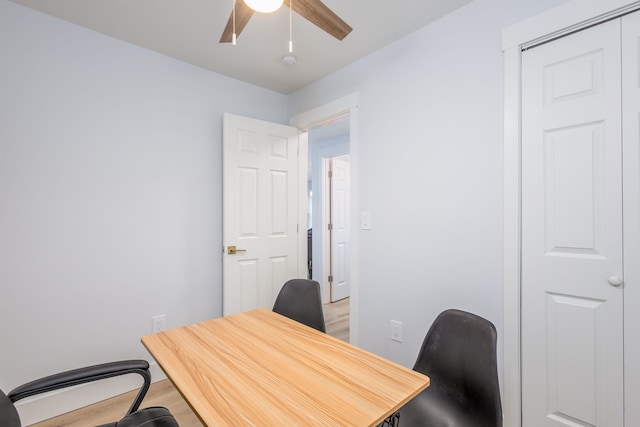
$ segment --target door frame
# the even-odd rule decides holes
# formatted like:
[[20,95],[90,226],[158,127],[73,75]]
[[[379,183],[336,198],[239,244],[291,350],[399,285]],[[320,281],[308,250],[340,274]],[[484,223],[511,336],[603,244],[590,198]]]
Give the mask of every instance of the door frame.
[[[312,214],[312,224],[309,224],[309,228],[314,228],[312,243],[313,251],[313,278],[320,283],[323,304],[330,303],[331,297],[331,292],[328,277],[329,266],[327,262],[329,239],[327,225],[331,216],[329,210],[330,206],[328,193],[330,186],[328,175],[329,168],[327,165],[328,161],[340,155],[335,153],[338,151],[333,147],[326,147],[315,150],[315,156],[311,154],[315,141],[312,137],[310,141],[310,153],[309,160],[319,162],[309,167],[312,169],[312,178],[313,200],[311,204]],[[317,140],[321,143],[328,140]],[[347,116],[347,125],[349,120]],[[312,157],[316,157],[315,161]]]
[[322,263],[321,270],[323,274],[320,276],[323,281],[322,286],[323,296],[323,300],[331,304],[331,290],[332,282],[328,282],[328,277],[331,273],[331,235],[328,229],[331,216],[331,180],[328,175],[331,165],[331,157],[323,157],[321,175],[322,179],[321,186],[322,190],[321,201],[321,221],[322,227],[319,231],[322,248]]
[[502,35],[502,46],[504,58],[504,229],[504,268],[503,272],[504,288],[504,312],[502,390],[504,425],[520,427],[522,423],[521,410],[521,344],[520,340],[521,268],[521,90],[521,54],[522,50],[566,35],[636,10],[640,9],[640,1],[618,0],[571,0],[552,9],[504,29]]
[[[359,209],[359,142],[358,119],[358,95],[354,93],[294,116],[289,119],[290,126],[297,127],[304,135],[310,127],[327,121],[338,116],[349,114],[350,150],[350,181],[351,185],[350,202],[351,245],[349,254],[350,260],[350,268],[349,277],[351,294],[349,303],[350,309],[350,342],[358,346],[359,324],[359,260],[358,256],[359,250],[359,234],[356,229]],[[308,138],[300,138],[300,146],[299,167],[301,171],[307,170],[308,164]],[[307,183],[306,174],[301,174],[300,190],[306,193]],[[300,203],[299,218],[306,218],[307,203]]]

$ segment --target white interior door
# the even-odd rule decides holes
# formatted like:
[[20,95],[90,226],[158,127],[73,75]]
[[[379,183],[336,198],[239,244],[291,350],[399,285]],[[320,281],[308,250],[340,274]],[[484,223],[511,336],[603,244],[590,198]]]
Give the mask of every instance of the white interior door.
[[624,238],[625,334],[625,426],[630,427],[640,426],[640,326],[639,318],[640,296],[640,11],[622,18],[622,24],[623,116],[624,221]]
[[522,53],[522,345],[522,406],[524,427],[569,426],[623,426],[623,318],[622,255],[622,197],[620,21],[614,20],[536,47]]
[[271,308],[282,285],[289,279],[297,277],[298,265],[298,133],[296,128],[225,113],[223,120],[223,313],[227,315],[260,307]]
[[349,208],[350,192],[349,194],[350,184],[349,180],[350,174],[349,161],[343,160],[339,158],[333,158],[331,161],[331,225],[331,274],[332,278],[331,285],[331,303],[346,298],[350,296],[349,275],[349,224],[350,212]]

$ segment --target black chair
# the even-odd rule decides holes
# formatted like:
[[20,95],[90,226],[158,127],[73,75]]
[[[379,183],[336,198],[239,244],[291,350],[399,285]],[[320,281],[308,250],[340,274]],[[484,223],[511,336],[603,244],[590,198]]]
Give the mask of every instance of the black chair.
[[413,369],[430,377],[431,385],[400,409],[401,427],[421,426],[438,427],[502,427],[502,412],[497,371],[496,352],[497,333],[494,325],[486,319],[473,314],[458,310],[447,310],[440,314],[429,329]]
[[322,332],[326,332],[319,283],[315,281],[306,279],[291,279],[284,284],[277,297],[273,307],[273,311],[289,318],[297,321]]
[[0,391],[0,426],[5,427],[22,427],[14,402],[24,398],[51,391],[86,383],[127,374],[138,374],[143,377],[144,382],[134,401],[124,417],[119,421],[103,425],[99,427],[178,427],[178,423],[167,409],[163,407],[151,407],[140,410],[138,409],[148,390],[151,383],[151,378],[148,361],[142,360],[127,360],[90,366],[56,374],[30,382],[16,388],[7,394]]

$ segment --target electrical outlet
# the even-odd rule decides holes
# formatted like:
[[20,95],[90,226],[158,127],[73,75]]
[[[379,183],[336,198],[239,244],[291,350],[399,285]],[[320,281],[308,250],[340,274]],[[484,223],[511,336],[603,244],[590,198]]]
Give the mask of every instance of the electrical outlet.
[[393,340],[399,342],[403,342],[402,325],[402,322],[394,320],[391,320],[391,340]]
[[166,329],[166,314],[162,314],[162,315],[153,316],[152,319],[152,333],[155,333],[163,331]]

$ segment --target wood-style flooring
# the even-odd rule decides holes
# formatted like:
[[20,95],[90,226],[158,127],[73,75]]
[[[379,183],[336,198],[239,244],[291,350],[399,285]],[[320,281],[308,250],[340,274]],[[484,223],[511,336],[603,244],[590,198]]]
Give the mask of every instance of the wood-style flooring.
[[350,337],[349,324],[349,319],[350,313],[349,309],[350,299],[346,298],[331,304],[326,304],[323,306],[324,310],[325,323],[328,334],[344,341],[349,342]]
[[[134,400],[137,390],[132,391],[115,397],[33,425],[39,427],[84,427],[95,426],[119,420]],[[164,406],[170,410],[181,427],[204,427],[198,418],[174,387],[169,380],[163,380],[152,384],[140,408],[155,406]]]
[[[135,397],[137,390],[130,392],[60,416],[32,425],[34,427],[83,427],[99,425],[120,419]],[[169,380],[164,380],[152,384],[140,408],[155,406],[163,406],[168,408],[172,413],[181,427],[203,427],[203,425],[186,402],[173,386]],[[324,305],[325,322],[328,334],[345,341],[349,341],[349,298],[337,302]]]

